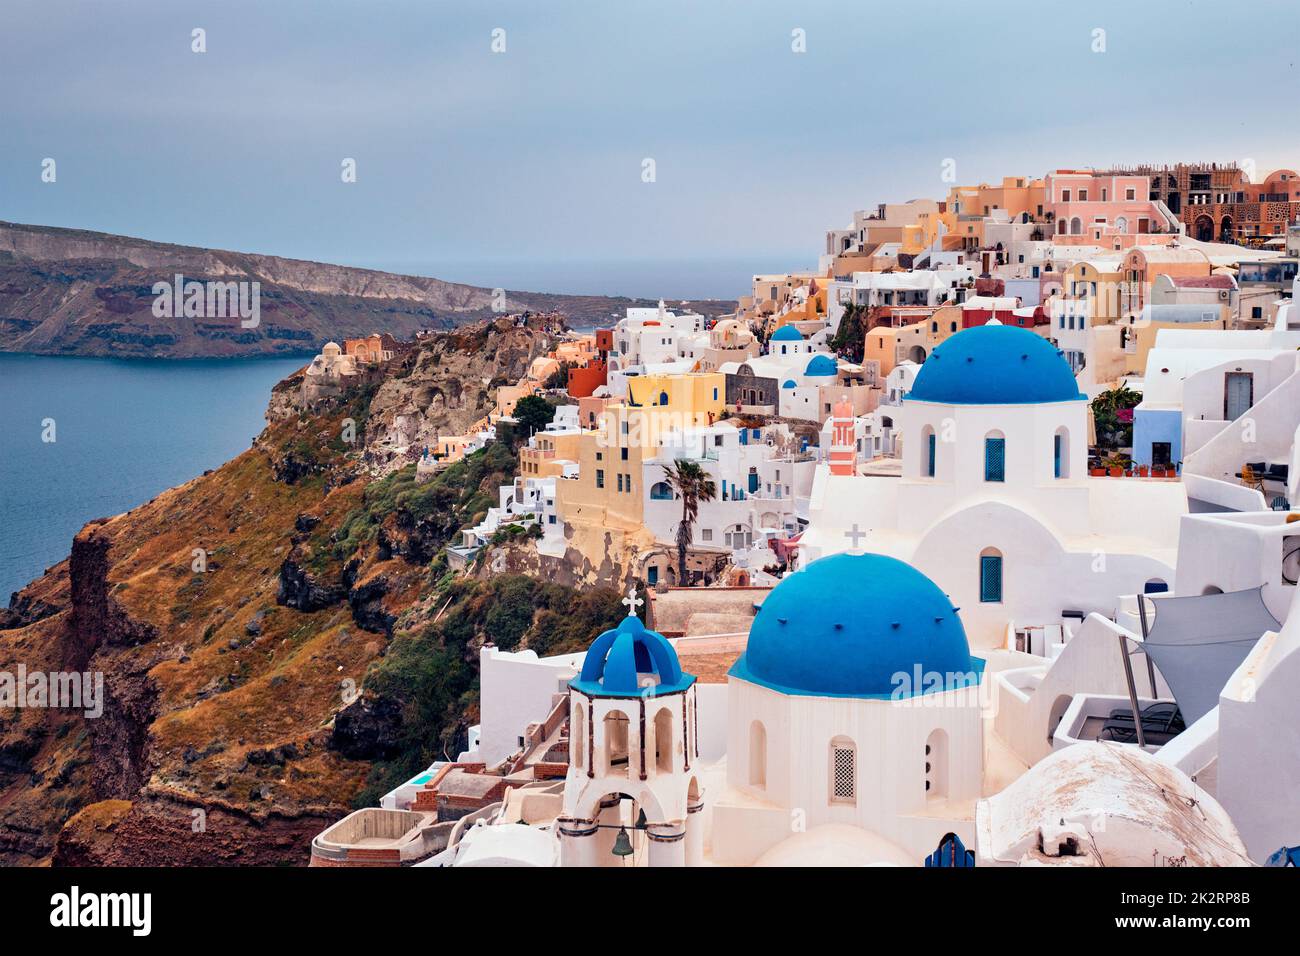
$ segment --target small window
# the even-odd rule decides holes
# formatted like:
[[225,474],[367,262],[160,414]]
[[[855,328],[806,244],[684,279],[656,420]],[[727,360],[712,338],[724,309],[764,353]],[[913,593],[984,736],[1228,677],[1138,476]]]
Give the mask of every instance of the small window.
[[621,455],[621,459],[625,461],[629,459],[629,450],[627,447],[623,447],[620,449]]
[[831,742],[831,803],[856,804],[856,748],[848,738],[838,737]]
[[621,493],[624,489],[623,474],[617,474],[617,490]]
[[995,550],[990,549],[980,555],[980,603],[1002,603],[1002,555]]
[[986,441],[985,468],[985,481],[992,482],[1005,482],[1005,439],[1000,437],[988,437]]
[[927,458],[926,477],[935,477],[936,473],[937,445],[937,437],[933,430],[929,430],[927,438]]
[[603,469],[596,469],[596,488],[604,488],[604,473]]
[[713,533],[712,529],[706,528],[702,530],[702,540],[706,542],[711,542],[713,538]]

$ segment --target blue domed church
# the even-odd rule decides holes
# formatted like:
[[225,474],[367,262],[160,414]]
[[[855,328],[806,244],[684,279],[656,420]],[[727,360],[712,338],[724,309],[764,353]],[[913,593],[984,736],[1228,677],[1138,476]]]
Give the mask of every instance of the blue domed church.
[[1048,657],[1064,643],[1063,617],[1096,611],[1110,617],[1116,613],[1116,597],[1172,584],[1180,520],[1187,510],[1186,494],[1178,483],[1088,476],[1090,409],[1065,358],[1051,342],[1031,330],[992,323],[958,332],[937,347],[921,366],[911,390],[893,414],[901,445],[898,477],[818,474],[810,504],[810,525],[800,544],[804,561],[854,550],[869,550],[900,559],[930,578],[960,607],[968,638],[980,651],[1006,647]]
[[764,601],[750,630],[747,648],[728,674],[727,790],[712,806],[712,856],[717,863],[746,865],[775,849],[791,835],[792,819],[803,829],[837,825],[856,827],[877,837],[883,858],[920,859],[950,831],[973,841],[975,800],[979,797],[984,769],[981,694],[984,661],[971,653],[959,610],[931,579],[898,559],[871,553],[832,555],[785,577]]

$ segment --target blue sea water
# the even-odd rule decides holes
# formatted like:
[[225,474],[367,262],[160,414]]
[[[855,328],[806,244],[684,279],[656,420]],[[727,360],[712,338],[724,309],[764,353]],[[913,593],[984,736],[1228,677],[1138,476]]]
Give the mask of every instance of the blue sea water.
[[[89,520],[123,512],[240,454],[264,426],[263,415],[272,385],[307,363],[310,357],[179,361],[59,357],[0,354],[0,606],[17,590],[68,555],[72,537]],[[47,418],[54,420],[54,442],[43,441]]]

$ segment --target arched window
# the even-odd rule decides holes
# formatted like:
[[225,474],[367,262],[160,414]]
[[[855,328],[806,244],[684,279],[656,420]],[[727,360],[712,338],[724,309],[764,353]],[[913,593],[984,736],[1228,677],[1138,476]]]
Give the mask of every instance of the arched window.
[[1224,593],[1222,589],[1214,585],[1208,585],[1202,590],[1202,595],[1220,594]]
[[838,735],[830,741],[829,754],[829,768],[830,802],[834,804],[856,805],[856,746],[850,738]]
[[1063,426],[1056,431],[1053,437],[1054,479],[1070,478],[1069,446],[1069,430]]
[[937,451],[937,436],[932,426],[926,425],[922,431],[922,476],[927,477],[936,477]]
[[1082,235],[1082,223],[1080,217],[1072,217],[1070,224],[1070,231],[1072,235]]
[[985,439],[985,469],[984,480],[988,482],[1005,482],[1005,438],[999,430],[988,434]]
[[980,593],[980,603],[1001,603],[1003,599],[1003,559],[999,550],[992,548],[988,548],[981,552],[979,559]]
[[655,752],[655,761],[656,771],[660,773],[671,773],[673,769],[673,734],[672,715],[670,709],[665,706],[658,711],[654,720]]
[[628,717],[615,710],[606,715],[603,722],[606,771],[607,775],[627,775],[629,768],[628,737]]
[[1128,220],[1122,216],[1117,218],[1115,226],[1117,232],[1121,234],[1128,234]]
[[571,719],[569,747],[572,766],[578,769],[583,769],[585,756],[584,725],[583,712],[580,704],[571,701],[572,715]]
[[661,391],[658,404],[661,406],[665,406],[669,404],[669,399],[667,391]]
[[749,785],[764,789],[766,785],[767,744],[765,726],[759,721],[755,720],[751,724],[749,742]]
[[649,497],[653,500],[672,500],[674,496],[670,485],[666,482],[660,481],[652,485]]
[[1144,583],[1144,594],[1167,593],[1169,589],[1167,582],[1159,578],[1153,578]]
[[925,785],[927,799],[945,799],[948,795],[948,741],[946,732],[941,728],[936,728],[928,737],[925,746]]

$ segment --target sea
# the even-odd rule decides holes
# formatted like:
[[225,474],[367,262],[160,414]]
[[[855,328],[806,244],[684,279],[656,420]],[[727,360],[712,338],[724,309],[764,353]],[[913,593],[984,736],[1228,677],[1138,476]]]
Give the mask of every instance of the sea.
[[89,520],[128,511],[165,490],[215,468],[247,449],[265,424],[263,414],[273,385],[310,361],[310,356],[264,359],[161,360],[63,357],[0,354],[0,606],[8,603],[9,595],[67,556],[73,536]]

